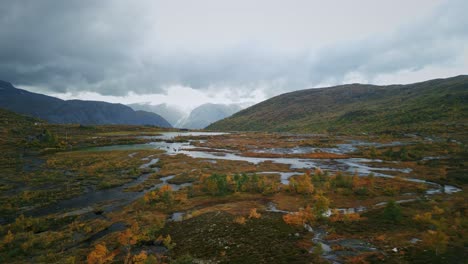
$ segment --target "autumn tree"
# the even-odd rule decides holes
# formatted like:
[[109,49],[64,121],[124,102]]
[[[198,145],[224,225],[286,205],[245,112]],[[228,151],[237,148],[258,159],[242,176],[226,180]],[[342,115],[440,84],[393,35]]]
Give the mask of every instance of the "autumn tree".
[[445,252],[447,248],[447,245],[449,241],[449,237],[443,232],[439,230],[435,231],[431,230],[428,230],[427,232],[423,234],[422,239],[423,244],[432,250],[438,255]]
[[171,249],[176,245],[173,241],[172,243],[172,239],[170,235],[168,235],[165,237],[161,235],[160,235],[157,240],[157,241],[161,243],[168,249]]
[[229,190],[228,186],[227,177],[226,175],[216,174],[212,174],[211,176],[207,177],[203,183],[206,191],[210,193],[212,195],[216,195],[221,196],[227,194]]
[[322,218],[328,212],[329,208],[330,200],[321,193],[320,192],[314,196],[314,202],[312,208],[314,214],[316,218]]
[[307,173],[300,176],[296,177],[296,179],[291,179],[289,183],[290,189],[290,190],[300,194],[312,194],[314,191],[314,187],[312,183],[312,180],[309,174],[308,175]]
[[279,184],[277,181],[273,180],[268,180],[266,176],[263,176],[260,180],[259,187],[262,194],[266,195],[270,195],[278,192],[279,188]]
[[305,174],[301,176],[299,176],[298,181],[297,191],[298,193],[307,194],[312,194],[314,191],[314,187],[312,183],[312,180],[309,174]]
[[328,188],[329,186],[329,182],[330,178],[328,174],[328,172],[324,172],[319,168],[317,167],[315,170],[313,175],[311,176],[313,185],[317,187],[318,186]]
[[95,249],[88,254],[87,259],[88,264],[98,264],[111,263],[114,258],[115,254],[109,251],[106,246],[105,243],[100,243],[95,246]]
[[162,187],[156,190],[146,193],[144,197],[144,201],[148,203],[162,202],[163,203],[167,206],[172,206],[174,202],[174,196],[171,185],[163,185]]
[[248,182],[248,187],[249,191],[254,192],[260,192],[259,184],[260,180],[258,175],[255,173],[251,175]]
[[137,243],[137,238],[135,234],[129,228],[124,231],[120,233],[118,237],[118,241],[122,246],[127,247],[134,245]]
[[[124,263],[130,263],[131,261],[131,247],[136,244],[138,240],[137,237],[132,230],[128,228],[124,231],[120,233],[118,237],[118,241],[123,248],[126,253]],[[135,228],[136,227],[132,228],[135,229]]]
[[248,176],[245,174],[240,175],[238,174],[234,174],[233,178],[234,186],[234,192],[241,192],[245,183],[248,182]]

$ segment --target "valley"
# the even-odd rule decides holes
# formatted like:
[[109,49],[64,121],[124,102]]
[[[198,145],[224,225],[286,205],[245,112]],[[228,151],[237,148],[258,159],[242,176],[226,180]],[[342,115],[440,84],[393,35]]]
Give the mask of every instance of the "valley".
[[36,262],[59,263],[122,263],[381,263],[458,263],[465,251],[467,218],[466,213],[466,143],[460,135],[372,134],[304,134],[265,132],[180,131],[146,126],[100,126],[54,125],[3,110],[2,115],[3,128],[2,132],[1,209],[1,234],[0,261],[11,263]]
[[397,1],[152,1],[89,1],[0,1],[0,264],[382,264],[468,264],[468,56],[468,0]]

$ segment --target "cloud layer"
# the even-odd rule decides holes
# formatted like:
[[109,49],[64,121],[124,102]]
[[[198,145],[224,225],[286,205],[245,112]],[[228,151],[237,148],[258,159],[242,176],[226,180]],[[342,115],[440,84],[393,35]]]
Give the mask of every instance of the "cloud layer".
[[140,95],[165,93],[175,87],[187,87],[201,91],[210,97],[224,96],[232,101],[246,101],[304,88],[358,81],[379,83],[415,81],[419,78],[432,78],[468,72],[468,17],[464,13],[468,8],[468,2],[463,0],[443,1],[352,1],[331,1],[326,4],[320,1],[254,1],[216,1],[212,0],[190,1],[52,1],[19,0],[0,3],[0,77],[17,85],[38,87],[49,93],[63,94],[96,93],[106,96],[126,96],[130,93]]

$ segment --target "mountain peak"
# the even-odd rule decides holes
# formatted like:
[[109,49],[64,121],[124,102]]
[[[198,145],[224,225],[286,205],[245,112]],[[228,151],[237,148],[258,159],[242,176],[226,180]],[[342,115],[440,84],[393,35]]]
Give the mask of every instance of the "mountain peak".
[[0,88],[3,89],[12,89],[16,88],[9,82],[5,82],[7,81],[0,80]]

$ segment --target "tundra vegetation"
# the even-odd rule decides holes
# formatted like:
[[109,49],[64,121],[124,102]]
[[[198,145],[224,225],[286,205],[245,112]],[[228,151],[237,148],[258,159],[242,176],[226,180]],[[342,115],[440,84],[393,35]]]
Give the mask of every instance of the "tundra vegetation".
[[[144,143],[161,141],[151,137],[169,131],[158,128],[139,126],[99,126],[55,125],[2,110],[0,114],[0,166],[0,263],[326,263],[333,261],[351,263],[463,263],[467,242],[467,158],[466,137],[452,138],[450,134],[424,135],[408,135],[404,133],[294,135],[290,134],[253,132],[198,136],[181,136],[166,141],[174,143],[191,141],[193,148],[185,150],[147,147]],[[310,160],[327,164],[328,168],[291,166],[274,159]],[[350,170],[342,166],[363,159],[373,171]],[[373,144],[355,144],[353,148],[340,152],[350,141],[369,142]],[[190,152],[210,153],[210,158],[190,156]],[[254,159],[228,159],[235,155]],[[447,184],[459,191],[448,188],[439,189]],[[115,146],[108,148],[90,148],[100,146]]]

